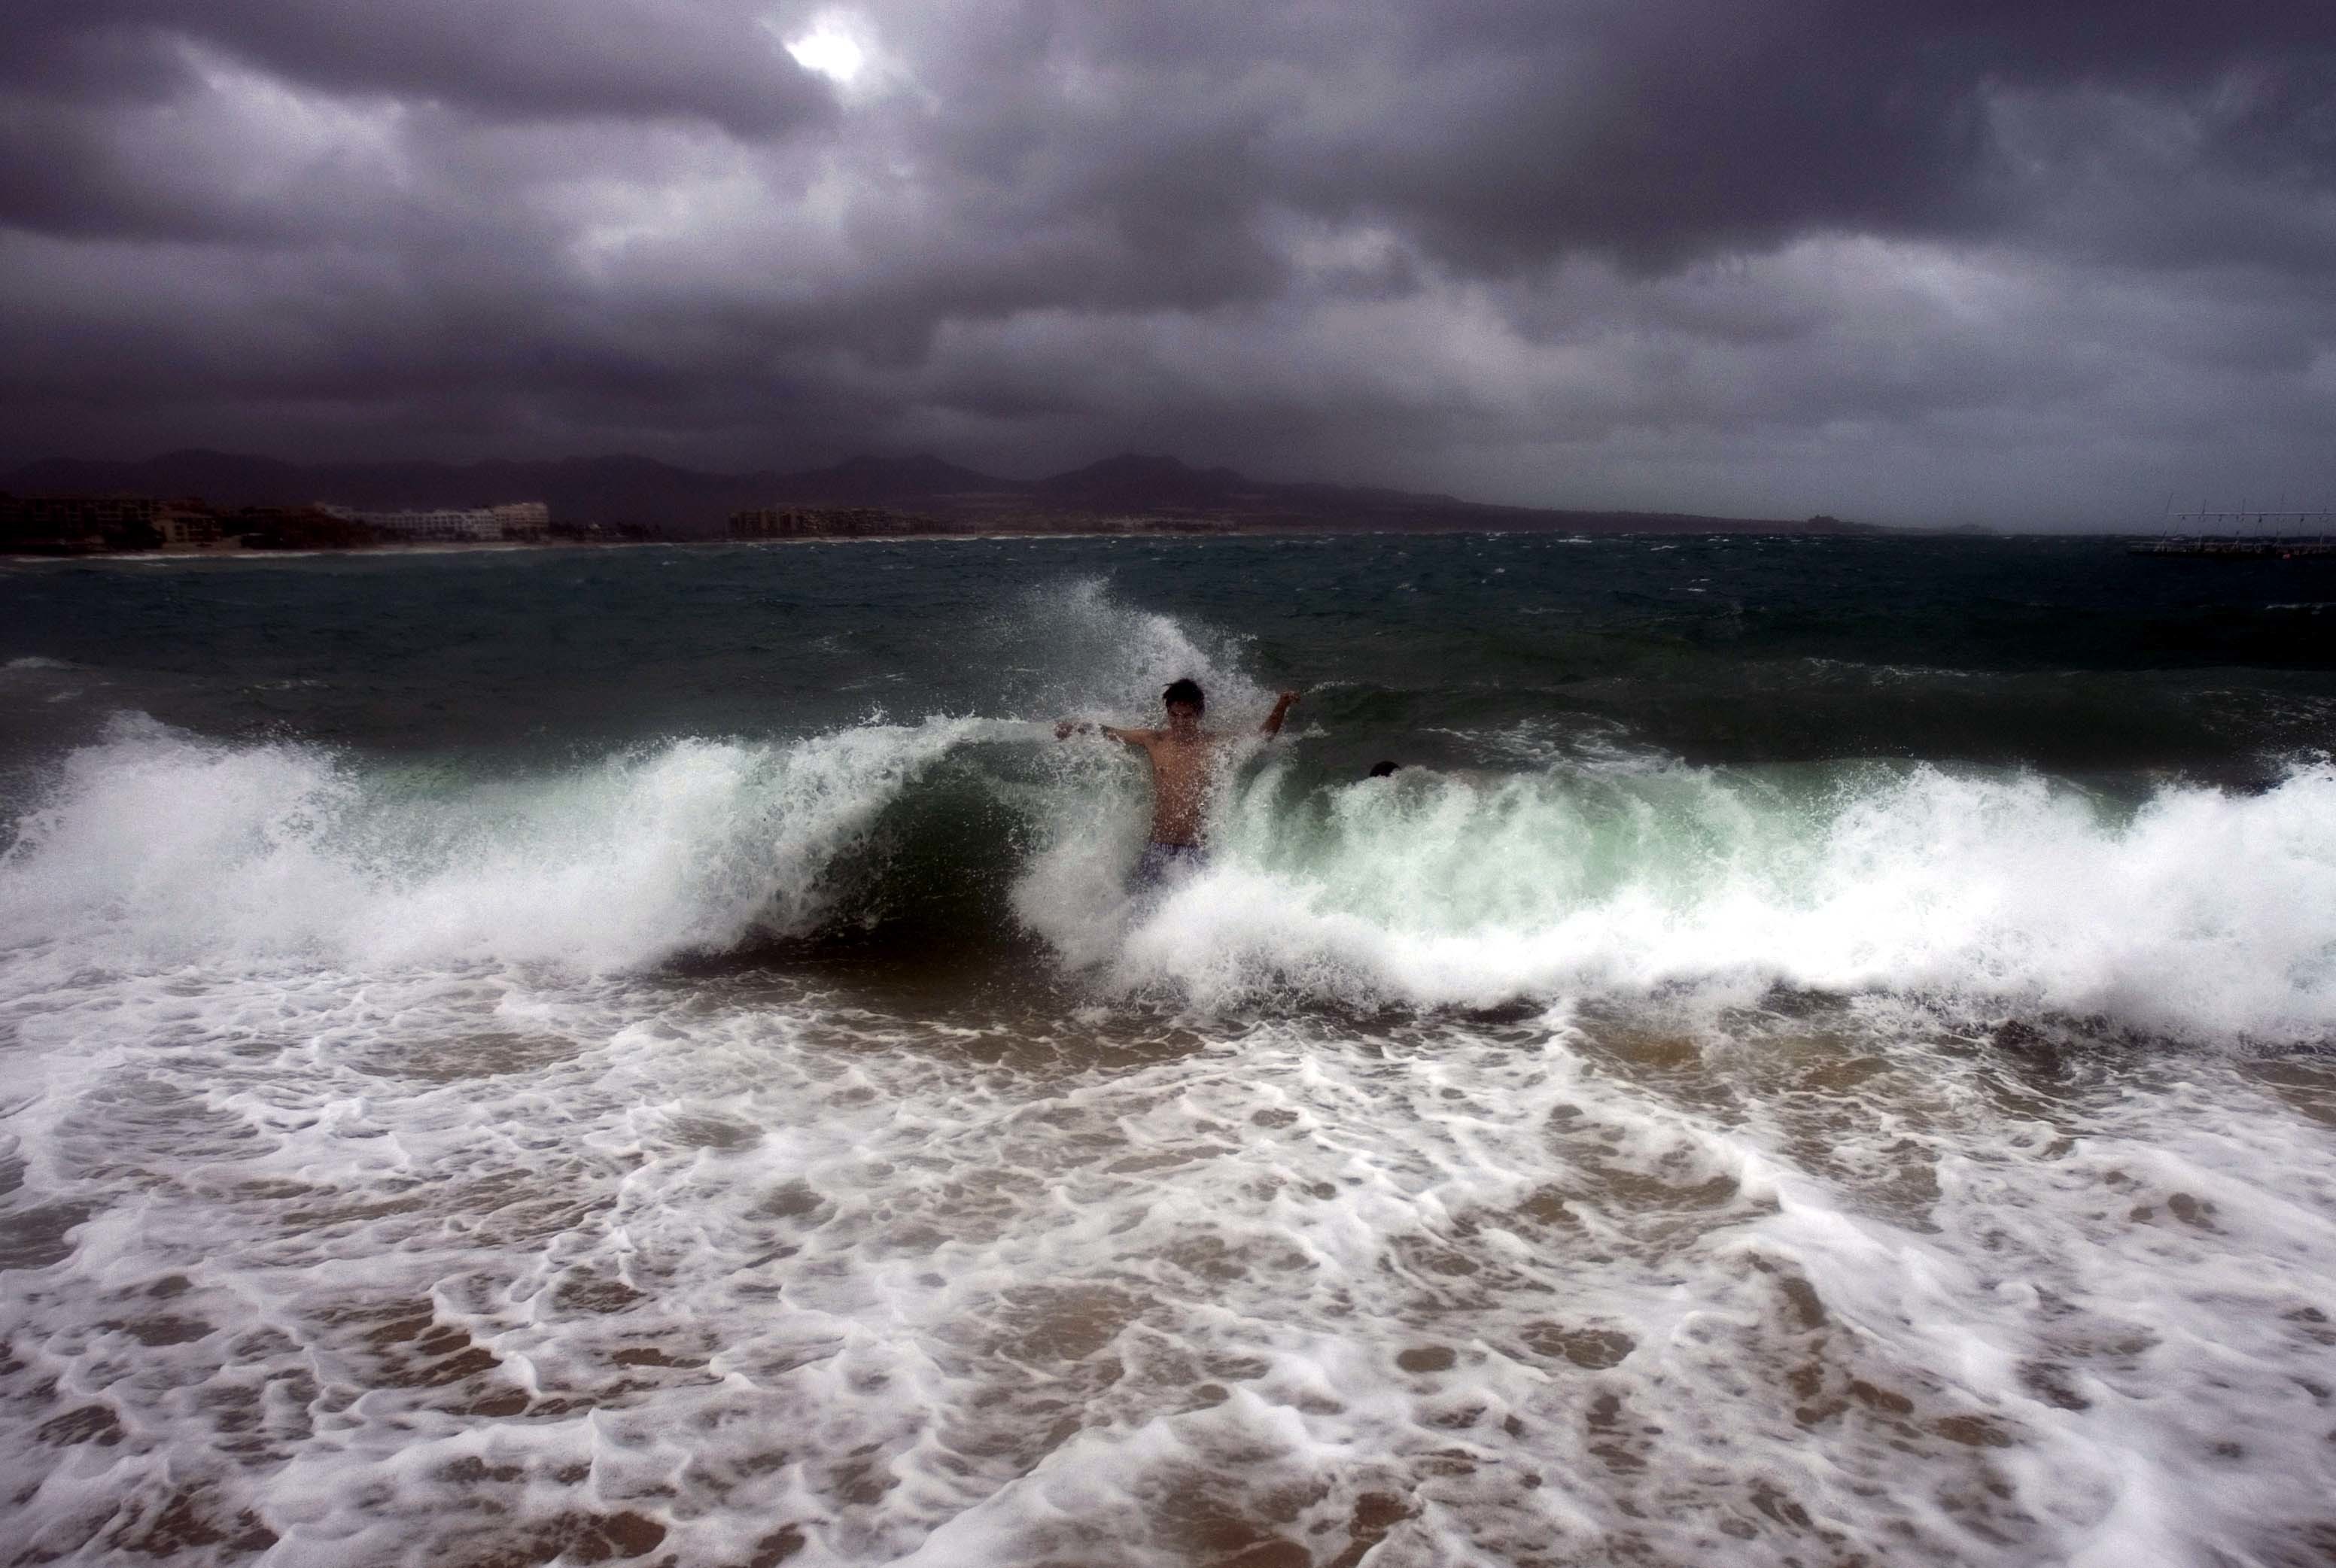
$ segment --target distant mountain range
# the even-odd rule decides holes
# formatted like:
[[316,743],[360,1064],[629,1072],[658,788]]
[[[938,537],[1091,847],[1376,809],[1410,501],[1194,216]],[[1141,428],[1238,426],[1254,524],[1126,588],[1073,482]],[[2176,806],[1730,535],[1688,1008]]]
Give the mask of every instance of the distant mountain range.
[[871,508],[947,518],[965,527],[1069,528],[1086,519],[1141,518],[1169,526],[1321,531],[1561,530],[1570,532],[1866,532],[1864,527],[1824,518],[1793,521],[1494,506],[1438,495],[1327,484],[1259,482],[1225,468],[1196,469],[1172,456],[1127,453],[1032,482],[995,478],[929,456],[852,458],[832,467],[796,472],[706,473],[634,456],[454,465],[423,462],[297,464],[253,456],[190,449],[130,463],[49,459],[0,475],[0,490],[18,494],[128,492],[171,498],[198,497],[219,508],[333,503],[365,508],[476,506],[519,500],[545,500],[558,523],[653,526],[677,538],[719,536],[735,510],[768,507]]

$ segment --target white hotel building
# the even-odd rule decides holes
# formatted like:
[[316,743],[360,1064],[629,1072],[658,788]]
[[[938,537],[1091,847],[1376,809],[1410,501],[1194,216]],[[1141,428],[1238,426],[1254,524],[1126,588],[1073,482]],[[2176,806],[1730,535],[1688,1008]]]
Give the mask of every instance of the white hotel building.
[[539,501],[508,503],[487,508],[390,510],[370,510],[335,507],[322,508],[335,516],[365,524],[383,536],[406,542],[465,542],[543,539],[549,528],[549,505]]

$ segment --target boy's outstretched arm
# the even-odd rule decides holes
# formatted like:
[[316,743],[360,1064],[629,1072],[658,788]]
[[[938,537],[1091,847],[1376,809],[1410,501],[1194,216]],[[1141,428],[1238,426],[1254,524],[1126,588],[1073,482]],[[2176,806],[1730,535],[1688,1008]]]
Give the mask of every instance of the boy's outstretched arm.
[[1270,737],[1279,734],[1290,708],[1299,699],[1300,692],[1292,689],[1280,692],[1274,707],[1260,727],[1259,733]]
[[1066,739],[1074,733],[1098,732],[1105,738],[1126,745],[1143,747],[1151,738],[1151,731],[1121,729],[1111,725],[1064,719],[1056,724],[1055,731],[1057,740]]

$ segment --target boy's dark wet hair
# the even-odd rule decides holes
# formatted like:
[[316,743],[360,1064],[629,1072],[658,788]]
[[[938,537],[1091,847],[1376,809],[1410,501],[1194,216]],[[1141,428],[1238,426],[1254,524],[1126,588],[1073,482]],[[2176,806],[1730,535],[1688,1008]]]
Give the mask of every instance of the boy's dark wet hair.
[[1163,705],[1185,704],[1198,711],[1205,709],[1205,698],[1202,687],[1190,678],[1180,678],[1164,688],[1163,696]]
[[1398,770],[1400,765],[1392,760],[1377,761],[1370,769],[1368,777],[1373,779],[1387,777]]

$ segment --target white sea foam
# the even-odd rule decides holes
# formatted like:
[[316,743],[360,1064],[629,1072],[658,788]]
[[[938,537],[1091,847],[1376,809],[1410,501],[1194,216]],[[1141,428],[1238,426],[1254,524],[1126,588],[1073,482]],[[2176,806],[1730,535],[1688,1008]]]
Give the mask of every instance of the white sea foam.
[[363,766],[323,749],[296,744],[231,745],[200,740],[146,721],[122,721],[103,743],[73,752],[45,799],[16,824],[17,839],[0,866],[0,947],[48,950],[63,963],[136,968],[204,959],[306,959],[363,966],[550,961],[588,969],[637,966],[689,950],[730,946],[756,927],[797,928],[818,916],[826,866],[937,757],[985,730],[978,721],[937,720],[915,726],[864,725],[790,744],[686,740],[643,750],[548,779],[455,781],[414,769]]
[[24,1186],[0,1197],[8,1369],[0,1369],[0,1464],[24,1545],[95,1563],[206,1534],[194,1561],[232,1561],[272,1539],[284,1561],[428,1564],[455,1553],[725,1562],[1171,1564],[1260,1557],[1492,1563],[1545,1557],[1780,1565],[1826,1554],[1967,1563],[2302,1562],[2328,1492],[2325,1294],[2336,1254],[2336,1163],[2325,1130],[2216,1057],[2185,1073],[2146,1060],[2039,1095],[1967,1045],[1915,1039],[1887,1011],[1837,1012],[1704,1047],[1553,1016],[1499,1030],[1433,1023],[1361,1038],[1316,1021],[1045,1050],[1060,1020],[984,1027],[881,1015],[798,987],[566,985],[318,976],[94,987],[12,1014],[41,1077],[16,1080],[10,1128]]
[[1032,873],[1029,918],[1077,961],[1107,965],[1125,982],[1169,982],[1197,999],[1221,1004],[1276,991],[1435,1005],[1697,986],[1736,996],[1776,984],[1843,992],[1903,991],[2115,1020],[2198,1038],[2310,1040],[2336,1031],[2336,771],[2307,766],[2261,795],[2171,786],[2131,808],[2033,775],[1953,773],[1929,767],[1755,772],[1599,766],[1509,777],[1440,777],[1420,769],[1299,797],[1285,773],[1271,771],[1240,792],[1222,823],[1215,865],[1134,924],[1106,953],[1095,936],[1112,861],[1064,850]]

